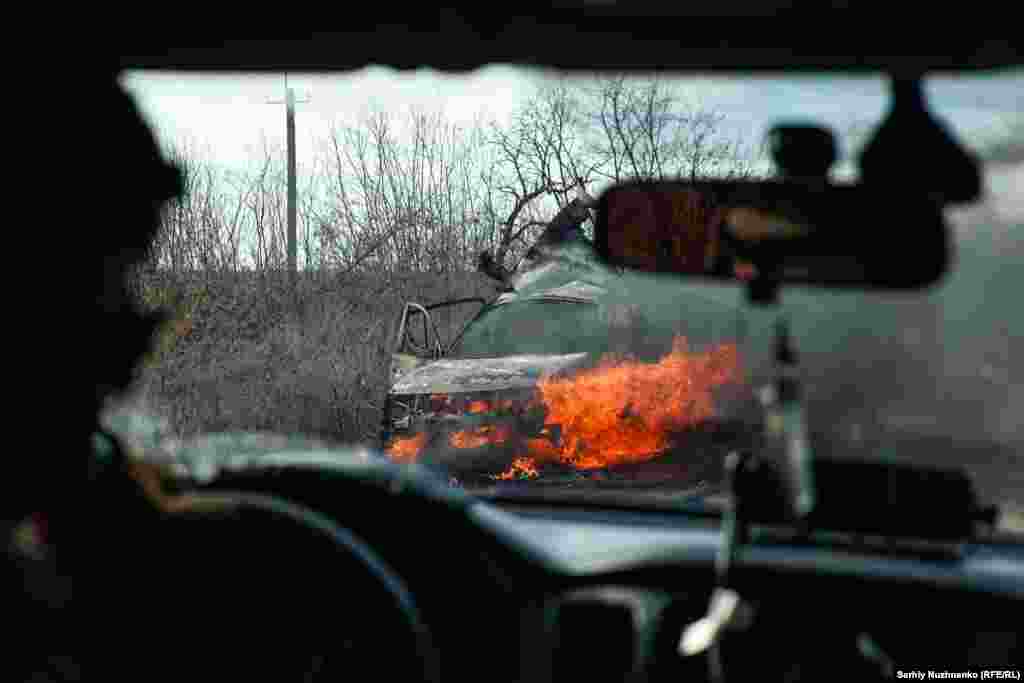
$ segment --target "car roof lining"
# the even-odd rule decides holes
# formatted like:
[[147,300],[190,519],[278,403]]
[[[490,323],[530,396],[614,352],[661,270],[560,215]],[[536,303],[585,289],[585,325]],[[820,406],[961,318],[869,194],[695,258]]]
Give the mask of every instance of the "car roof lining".
[[[520,4],[506,14],[481,4],[450,7],[406,6],[398,17],[392,8],[347,15],[340,32],[293,29],[289,36],[276,27],[246,37],[235,22],[221,24],[215,20],[192,26],[148,26],[130,31],[119,25],[104,42],[90,35],[90,55],[100,44],[116,52],[115,69],[158,69],[176,71],[330,72],[356,70],[373,64],[403,69],[429,68],[460,72],[494,64],[522,65],[572,71],[640,71],[776,73],[839,71],[855,73],[928,73],[1020,68],[1023,62],[1017,40],[992,38],[992,27],[1016,25],[1009,7],[971,5],[973,15],[986,18],[976,26],[956,12],[931,12],[917,20],[902,10],[845,2],[678,3],[655,0],[636,2],[605,0],[598,2],[561,2],[551,6]],[[921,30],[907,30],[917,22]]]

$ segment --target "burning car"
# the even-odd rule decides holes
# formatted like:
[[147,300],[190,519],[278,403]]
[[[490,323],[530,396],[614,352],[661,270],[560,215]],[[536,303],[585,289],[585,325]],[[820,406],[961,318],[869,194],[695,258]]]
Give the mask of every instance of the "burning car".
[[[601,267],[586,240],[571,240],[549,246],[511,278],[511,288],[490,301],[464,299],[432,305],[407,303],[398,322],[382,436],[386,452],[392,460],[440,467],[463,483],[509,479],[564,482],[585,473],[596,478],[614,478],[627,471],[633,480],[658,471],[678,482],[680,477],[703,481],[721,466],[722,449],[710,455],[693,445],[721,442],[723,417],[745,401],[739,351],[738,309],[726,302],[694,296],[665,298],[642,281]],[[439,310],[476,303],[480,309],[448,344],[444,342],[435,318]]]

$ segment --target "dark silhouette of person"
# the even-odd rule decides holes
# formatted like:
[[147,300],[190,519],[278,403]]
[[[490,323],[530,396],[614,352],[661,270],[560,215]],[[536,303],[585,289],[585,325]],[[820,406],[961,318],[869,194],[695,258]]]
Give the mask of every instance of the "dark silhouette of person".
[[[148,351],[161,316],[143,312],[130,286],[132,270],[148,259],[164,206],[183,192],[181,172],[167,162],[134,102],[119,85],[115,69],[65,74],[69,86],[40,109],[31,126],[32,157],[49,165],[43,182],[23,183],[44,187],[51,204],[38,203],[42,212],[58,206],[67,243],[49,251],[36,269],[62,285],[57,294],[33,299],[28,287],[13,301],[29,304],[11,312],[26,328],[15,354],[26,372],[11,385],[19,400],[8,413],[10,431],[24,436],[22,447],[11,450],[0,485],[0,529],[5,551],[0,563],[0,610],[6,627],[0,681],[63,681],[302,680],[311,666],[349,671],[371,666],[385,680],[437,680],[432,647],[392,594],[395,579],[380,578],[382,570],[335,536],[324,535],[320,523],[281,497],[169,491],[158,465],[102,427],[104,407],[132,386],[140,358]],[[330,640],[341,655],[326,662],[280,648],[254,656],[220,654],[200,662],[182,641],[215,647],[225,637],[247,640],[282,634],[311,645],[324,633],[317,609],[331,615]],[[48,656],[69,647],[89,651],[87,656]],[[60,123],[73,120],[73,136],[55,135]],[[89,102],[68,118],[68,101]],[[48,141],[57,153],[46,156]]]
[[[63,243],[39,264],[59,285],[56,297],[35,298],[24,292],[24,308],[17,315],[27,327],[16,353],[25,370],[16,384],[20,403],[9,412],[12,428],[25,432],[25,447],[13,454],[0,487],[0,530],[6,550],[0,568],[0,598],[6,623],[13,628],[15,641],[80,646],[105,618],[138,617],[144,609],[144,585],[160,579],[148,553],[158,513],[129,476],[121,444],[100,427],[100,414],[106,402],[131,386],[137,362],[148,349],[160,316],[143,312],[132,296],[127,275],[145,259],[158,228],[161,207],[182,191],[181,173],[163,159],[155,139],[133,101],[118,84],[116,70],[83,71],[69,75],[70,89],[83,88],[90,103],[72,117],[75,133],[44,177],[58,181],[43,184],[72,226],[58,234]],[[10,646],[0,666],[0,680],[100,680],[98,669],[90,676],[79,659],[39,656],[40,650]],[[35,156],[45,156],[47,128],[67,112],[56,103],[48,103],[26,130],[37,131]],[[77,100],[77,92],[61,92],[62,99]],[[131,630],[135,625],[121,622],[115,628]]]

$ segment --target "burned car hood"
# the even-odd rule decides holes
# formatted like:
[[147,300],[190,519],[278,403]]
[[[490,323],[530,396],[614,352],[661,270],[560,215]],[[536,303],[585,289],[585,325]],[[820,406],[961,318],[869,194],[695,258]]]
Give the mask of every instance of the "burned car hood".
[[584,353],[562,355],[522,355],[491,358],[453,359],[441,359],[419,367],[400,377],[391,388],[391,394],[421,394],[496,391],[534,387],[542,376],[571,369],[584,364],[590,354]]

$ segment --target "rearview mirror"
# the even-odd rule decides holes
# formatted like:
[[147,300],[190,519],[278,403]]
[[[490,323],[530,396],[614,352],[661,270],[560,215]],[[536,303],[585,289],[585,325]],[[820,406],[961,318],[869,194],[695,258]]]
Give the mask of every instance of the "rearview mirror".
[[606,263],[639,271],[778,285],[791,284],[874,289],[917,289],[936,283],[945,272],[949,261],[948,237],[941,209],[927,198],[875,187],[784,181],[637,182],[616,186],[601,195],[595,229],[595,248]]

